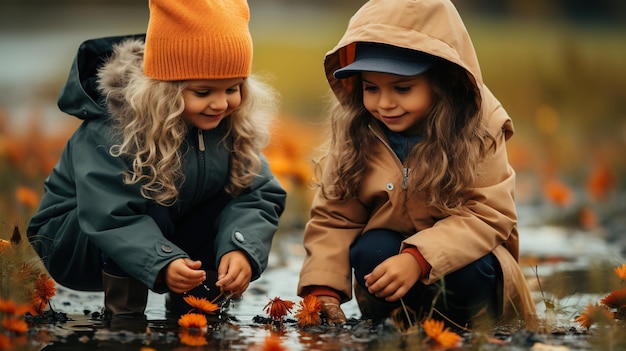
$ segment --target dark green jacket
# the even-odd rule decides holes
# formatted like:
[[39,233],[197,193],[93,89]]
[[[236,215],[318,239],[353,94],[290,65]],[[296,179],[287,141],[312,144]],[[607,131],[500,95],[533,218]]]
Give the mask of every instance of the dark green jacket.
[[[27,232],[30,241],[43,260],[53,278],[62,285],[78,290],[101,290],[101,253],[109,256],[130,275],[157,292],[165,291],[165,285],[154,284],[158,274],[172,260],[188,256],[185,252],[167,239],[147,211],[157,203],[141,196],[138,186],[128,186],[123,183],[122,174],[129,166],[123,158],[110,156],[109,149],[113,141],[109,114],[97,89],[97,70],[111,53],[111,45],[127,37],[91,39],[81,45],[71,68],[68,79],[59,96],[58,104],[61,110],[84,120],[69,140],[57,164],[44,183],[45,192],[38,211],[31,220]],[[215,222],[217,228],[215,265],[223,254],[238,249],[246,252],[252,265],[253,279],[257,279],[266,267],[273,236],[284,208],[286,193],[268,168],[265,158],[260,174],[243,194],[230,200]],[[201,133],[195,128],[189,131],[184,160],[185,179],[176,203],[168,209],[173,219],[182,217],[196,206],[211,199],[223,189],[228,179],[229,152],[220,141],[224,138],[222,127]],[[200,134],[204,141],[205,151],[199,151],[198,145]]]

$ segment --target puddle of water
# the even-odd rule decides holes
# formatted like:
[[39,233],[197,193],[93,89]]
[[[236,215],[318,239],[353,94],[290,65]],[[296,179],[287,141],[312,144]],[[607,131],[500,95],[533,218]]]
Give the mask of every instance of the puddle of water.
[[[316,327],[304,330],[299,329],[290,315],[284,325],[280,328],[254,321],[256,317],[267,317],[263,309],[271,298],[277,297],[297,302],[301,299],[294,294],[303,255],[300,235],[281,235],[280,240],[281,253],[273,252],[270,258],[270,266],[259,281],[253,282],[242,300],[234,301],[228,312],[229,321],[216,324],[207,333],[205,345],[195,350],[262,350],[267,337],[274,334],[279,335],[283,347],[288,350],[418,350],[424,349],[420,334],[401,334],[391,322],[374,327],[364,322],[356,322],[361,315],[354,300],[342,306],[351,323],[341,328]],[[88,349],[111,350],[139,350],[143,347],[150,347],[157,350],[186,350],[191,348],[181,344],[176,321],[166,319],[164,295],[150,293],[146,313],[148,319],[147,324],[132,322],[125,328],[115,330],[90,317],[93,312],[101,312],[104,294],[79,292],[60,287],[51,304],[55,310],[67,313],[71,321],[44,328],[48,338],[34,337],[32,346],[37,350],[84,350]],[[612,268],[610,264],[591,266],[587,263],[587,269],[580,269],[582,257],[578,260],[568,259],[557,264],[546,263],[536,266],[543,296],[537,286],[533,286],[539,314],[546,313],[542,298],[553,299],[558,307],[559,318],[551,321],[559,327],[557,331],[543,335],[505,334],[498,336],[507,342],[509,346],[498,346],[500,350],[512,350],[529,349],[535,341],[553,345],[567,345],[570,350],[587,350],[589,337],[581,332],[572,319],[590,302],[595,302],[613,287]],[[535,281],[534,272],[529,275],[529,282]],[[472,345],[467,342],[463,349],[470,350]],[[532,247],[526,247],[525,251],[532,254]],[[549,231],[537,234],[545,236]]]
[[[521,247],[523,266],[536,301],[539,314],[546,322],[547,329],[538,334],[521,331],[495,330],[495,337],[505,345],[484,341],[484,336],[480,337],[466,335],[462,350],[493,349],[508,351],[530,349],[535,342],[551,345],[566,345],[568,350],[577,351],[597,349],[595,343],[599,341],[625,343],[623,330],[596,329],[597,336],[592,338],[573,320],[591,303],[595,303],[620,285],[613,273],[613,268],[624,262],[619,255],[621,249],[585,233],[544,226],[519,228],[524,237]],[[262,350],[266,339],[272,335],[278,335],[285,350],[424,350],[421,334],[401,334],[391,322],[376,326],[358,320],[360,313],[354,300],[342,306],[351,323],[342,327],[316,327],[302,330],[297,327],[292,314],[281,328],[257,320],[267,317],[264,310],[268,302],[275,297],[296,302],[300,301],[295,290],[304,253],[301,229],[293,232],[281,232],[276,238],[268,269],[258,281],[253,282],[242,300],[235,301],[229,311],[227,321],[213,324],[205,337],[206,345],[193,349],[200,350]],[[29,332],[26,343],[20,344],[18,350],[84,350],[88,349],[149,351],[146,347],[156,350],[186,350],[191,348],[181,343],[177,321],[166,319],[164,295],[150,293],[146,311],[147,323],[133,321],[122,328],[106,326],[92,315],[101,311],[103,304],[103,293],[74,291],[60,286],[50,304],[55,311],[67,313],[69,322],[42,326]],[[555,308],[547,310],[543,300],[549,300]],[[608,349],[616,349],[612,343]]]
[[[341,350],[348,344],[352,350],[366,350],[373,341],[377,340],[378,330],[370,330],[369,325],[306,331],[299,329],[290,315],[281,329],[255,321],[256,317],[268,317],[263,310],[271,298],[278,297],[298,303],[301,299],[294,294],[302,258],[301,237],[293,235],[281,237],[281,251],[290,253],[286,255],[273,252],[270,258],[270,266],[259,280],[253,282],[241,300],[233,301],[227,315],[229,321],[217,324],[207,334],[207,344],[200,350],[260,350],[266,338],[273,333],[280,335],[283,345],[289,350],[301,350],[320,347],[325,350]],[[123,328],[114,330],[91,316],[102,311],[104,293],[75,291],[58,285],[57,292],[51,303],[55,311],[67,313],[70,321],[46,328],[52,340],[41,349],[48,350],[83,350],[92,348],[122,350],[138,350],[143,346],[148,346],[158,350],[183,350],[187,347],[179,342],[177,320],[166,319],[165,304],[165,296],[150,292],[146,310],[147,324],[135,321],[131,322]],[[351,301],[343,306],[346,316],[356,323],[360,313],[355,302]],[[379,327],[381,333],[383,330],[392,331],[393,325]]]

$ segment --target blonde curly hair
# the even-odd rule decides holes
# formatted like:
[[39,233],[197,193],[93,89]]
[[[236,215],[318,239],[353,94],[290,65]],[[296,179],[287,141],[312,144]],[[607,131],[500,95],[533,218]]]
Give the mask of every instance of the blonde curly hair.
[[[159,81],[147,78],[133,83],[125,90],[128,112],[120,115],[126,117],[114,119],[120,142],[109,149],[112,156],[126,158],[132,167],[123,174],[125,185],[141,184],[141,193],[145,198],[153,200],[162,205],[169,206],[175,203],[178,195],[178,188],[185,178],[182,172],[183,146],[189,128],[180,116],[184,108],[182,93],[186,86],[186,82]],[[252,76],[245,79],[241,87],[242,105],[224,120],[226,132],[223,141],[230,137],[232,145],[229,174],[229,182],[224,189],[234,197],[248,186],[261,168],[260,150],[267,145],[270,139],[270,126],[276,111],[278,98],[274,89],[256,77]]]
[[[181,117],[184,108],[183,91],[188,83],[184,81],[166,81],[151,79],[144,74],[142,68],[144,44],[142,40],[128,40],[114,47],[112,54],[99,71],[99,89],[104,94],[115,132],[114,142],[109,151],[112,156],[122,158],[129,164],[129,168],[123,175],[124,183],[130,185],[140,184],[141,196],[168,207],[175,203],[179,192],[178,187],[185,181],[182,169],[184,145],[189,128]],[[261,168],[260,151],[269,143],[271,126],[279,105],[279,96],[276,90],[256,75],[252,75],[244,80],[241,87],[242,103],[231,115],[221,122],[225,131],[222,141],[225,148],[227,139],[231,141],[229,177],[225,190],[235,197],[248,186]]]

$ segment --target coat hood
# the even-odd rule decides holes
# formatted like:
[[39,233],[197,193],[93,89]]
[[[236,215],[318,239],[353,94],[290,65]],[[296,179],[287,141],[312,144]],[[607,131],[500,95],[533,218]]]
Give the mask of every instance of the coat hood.
[[[143,52],[143,41],[146,35],[140,34],[136,35],[110,37],[87,40],[81,44],[71,66],[67,81],[59,93],[57,104],[61,111],[84,120],[103,118],[108,115],[103,96],[98,88],[98,71],[112,54],[115,46],[120,43],[131,39],[136,43],[131,51],[141,50],[140,59]],[[116,74],[117,78],[124,78],[124,72],[118,71]],[[125,84],[119,80],[117,84]]]
[[334,71],[352,62],[354,57],[356,42],[365,42],[382,43],[420,51],[439,57],[463,67],[470,75],[478,87],[483,86],[482,77],[477,57],[471,39],[461,18],[454,5],[449,0],[370,0],[358,10],[350,20],[346,32],[335,47],[327,53],[324,62],[326,77],[335,95],[341,96],[340,92],[344,89],[343,82],[332,75]]

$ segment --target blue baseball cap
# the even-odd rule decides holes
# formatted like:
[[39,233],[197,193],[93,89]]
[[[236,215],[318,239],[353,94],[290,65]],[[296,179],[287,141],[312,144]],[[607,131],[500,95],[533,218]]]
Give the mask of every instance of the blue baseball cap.
[[434,63],[436,59],[434,56],[418,51],[380,43],[358,42],[356,45],[355,58],[353,62],[337,70],[333,74],[336,79],[343,79],[364,71],[384,73],[388,73],[403,76],[413,76],[421,74],[427,71]]

